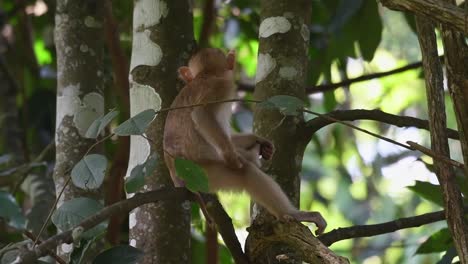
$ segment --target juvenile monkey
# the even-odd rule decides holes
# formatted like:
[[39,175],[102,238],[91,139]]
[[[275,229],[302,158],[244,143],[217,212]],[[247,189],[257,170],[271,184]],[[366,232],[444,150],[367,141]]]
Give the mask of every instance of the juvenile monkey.
[[[270,160],[274,152],[274,147],[271,142],[254,134],[230,134],[231,103],[217,103],[200,106],[169,111],[167,118],[164,133],[165,162],[176,187],[184,186],[183,181],[177,177],[174,162],[174,157],[180,157],[193,161],[203,168],[208,178],[210,191],[224,190],[247,191],[254,200],[263,206],[278,219],[287,220],[295,219],[299,221],[313,222],[318,226],[317,234],[321,234],[327,225],[320,212],[312,212],[300,211],[294,207],[280,187],[274,180],[259,169],[259,155],[266,160]],[[227,100],[236,98],[236,89],[233,78],[233,71],[235,63],[235,52],[230,52],[226,55],[219,49],[206,48],[201,50],[190,59],[188,66],[179,67],[179,76],[187,83],[175,99],[171,107],[178,107]]]

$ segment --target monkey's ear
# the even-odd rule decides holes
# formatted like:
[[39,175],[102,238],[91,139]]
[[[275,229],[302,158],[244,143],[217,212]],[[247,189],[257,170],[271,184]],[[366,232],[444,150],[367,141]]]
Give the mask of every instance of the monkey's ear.
[[189,67],[185,66],[183,66],[178,69],[179,77],[186,83],[187,83],[191,82],[194,78],[194,77],[191,72]]
[[236,55],[235,50],[230,50],[227,55],[227,69],[230,70],[234,70],[235,65]]

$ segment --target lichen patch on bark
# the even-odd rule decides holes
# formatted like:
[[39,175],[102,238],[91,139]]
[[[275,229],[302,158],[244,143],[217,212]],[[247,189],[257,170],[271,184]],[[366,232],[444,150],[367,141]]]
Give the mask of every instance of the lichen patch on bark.
[[291,24],[287,18],[282,16],[279,16],[275,17],[269,17],[265,19],[261,22],[259,30],[259,34],[261,38],[266,38],[274,34],[280,33],[284,33],[288,32],[291,28]]
[[276,66],[276,59],[272,58],[270,54],[266,53],[267,54],[259,53],[258,58],[257,72],[256,73],[255,83],[259,83],[267,77],[269,73],[271,73]]

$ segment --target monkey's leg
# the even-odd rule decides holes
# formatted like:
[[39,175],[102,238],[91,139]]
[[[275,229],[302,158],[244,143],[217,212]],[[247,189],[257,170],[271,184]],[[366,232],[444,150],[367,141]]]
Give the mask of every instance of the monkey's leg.
[[245,163],[242,169],[230,169],[219,163],[206,165],[203,166],[209,179],[210,187],[213,191],[220,189],[231,190],[246,190],[254,200],[264,207],[272,214],[279,219],[286,220],[295,219],[299,221],[312,222],[318,226],[317,234],[320,234],[326,228],[326,223],[322,216],[317,212],[308,212],[300,211],[294,207],[280,187],[271,177],[264,173],[252,162],[244,160]]

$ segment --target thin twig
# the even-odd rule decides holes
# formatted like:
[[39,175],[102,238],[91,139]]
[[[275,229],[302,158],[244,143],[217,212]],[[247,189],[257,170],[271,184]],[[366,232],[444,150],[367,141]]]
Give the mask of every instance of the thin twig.
[[69,183],[71,179],[71,176],[69,176],[67,180],[61,190],[58,196],[54,202],[53,206],[52,206],[44,223],[41,227],[41,228],[33,244],[33,249],[37,244],[38,240],[40,237],[42,233],[48,224],[52,215],[54,212],[59,200],[61,197],[65,189]]
[[[29,174],[33,167],[32,166],[28,166],[22,171],[15,173],[21,175],[21,177],[16,183],[12,191],[13,195],[17,194],[16,193],[19,189],[21,185],[27,177]],[[43,161],[45,157],[51,149],[52,150],[55,146],[55,142],[56,141],[52,140],[31,163],[38,163]]]
[[443,162],[462,169],[464,168],[464,164],[454,160],[448,158],[437,153],[430,149],[418,144],[418,143],[411,141],[407,141],[406,143],[416,150],[437,160],[443,161]]
[[[61,258],[52,250],[48,250],[47,253],[59,263],[62,264],[67,264],[66,261]],[[43,242],[42,241],[36,237],[30,232],[28,230],[24,230],[23,233],[26,237],[28,237],[31,241],[35,241],[37,240],[39,244]]]
[[[370,80],[385,77],[396,74],[404,72],[410,70],[420,68],[423,62],[419,61],[417,62],[411,63],[404,66],[387,71],[373,73],[364,75],[354,78],[347,79],[343,81],[335,83],[325,84],[308,87],[306,89],[307,94],[311,94],[324,92],[334,90],[341,87],[350,85],[356,83]],[[238,83],[238,89],[244,91],[252,92],[254,89],[254,85],[243,83]],[[442,61],[443,55],[439,56]]]
[[346,122],[337,119],[327,115],[304,109],[301,111],[308,113],[313,114],[325,119],[338,123],[342,124],[349,127],[380,139],[393,144],[409,150],[416,151],[420,151],[420,152],[429,156],[433,159],[442,161],[443,162],[449,164],[458,168],[464,168],[464,165],[456,161],[442,156],[428,149],[424,149],[424,152],[420,150],[423,148],[423,147],[415,143],[411,144],[407,145],[386,137],[377,134],[361,128]]

